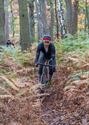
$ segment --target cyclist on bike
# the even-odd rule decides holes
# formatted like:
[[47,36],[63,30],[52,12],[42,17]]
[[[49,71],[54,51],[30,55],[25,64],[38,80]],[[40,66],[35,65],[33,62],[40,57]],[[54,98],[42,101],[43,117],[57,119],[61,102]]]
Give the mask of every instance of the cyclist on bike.
[[[54,66],[50,66],[49,69],[49,81],[50,83],[53,75],[53,74],[56,70],[56,65],[55,67],[56,63],[55,54],[56,54],[55,50],[55,46],[54,45],[51,41],[51,37],[49,35],[45,35],[42,39],[42,40],[41,44],[40,42],[37,48],[36,54],[35,65],[36,66],[38,66],[38,62],[39,63],[45,64],[46,61],[49,61],[49,65],[53,65]],[[41,82],[42,68],[44,67],[41,65],[39,65],[39,82]]]

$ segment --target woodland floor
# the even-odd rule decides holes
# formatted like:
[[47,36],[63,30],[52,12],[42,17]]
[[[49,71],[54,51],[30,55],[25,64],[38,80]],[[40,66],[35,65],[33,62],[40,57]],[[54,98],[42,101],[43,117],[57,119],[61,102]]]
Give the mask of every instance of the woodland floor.
[[[82,66],[75,67],[75,63],[79,63],[76,61],[78,61],[75,56],[71,55],[73,56],[66,59],[64,56],[64,63],[61,65],[57,67],[57,71],[54,75],[53,79],[52,84],[49,88],[44,88],[44,92],[43,94],[39,93],[38,86],[40,86],[37,81],[37,73],[32,66],[25,68],[20,66],[10,58],[6,59],[4,63],[0,64],[0,70],[3,69],[3,74],[6,73],[5,75],[1,75],[0,78],[0,86],[4,85],[5,90],[3,91],[2,87],[0,87],[0,93],[1,95],[1,91],[3,96],[0,95],[0,125],[89,125],[89,75],[88,73],[84,74],[76,75],[76,77],[72,77],[71,74],[80,72],[80,70],[85,71],[87,72],[89,69],[89,65],[82,64]],[[16,78],[17,79],[13,80],[12,80],[15,76]],[[10,77],[11,75],[12,79]]]

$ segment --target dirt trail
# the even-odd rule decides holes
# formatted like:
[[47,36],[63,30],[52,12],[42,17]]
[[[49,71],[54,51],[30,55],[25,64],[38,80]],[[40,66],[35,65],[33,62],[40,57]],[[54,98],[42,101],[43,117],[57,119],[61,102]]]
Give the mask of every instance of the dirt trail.
[[[16,72],[15,72],[18,77],[19,80],[17,81],[21,81],[24,86],[24,89],[23,87],[18,91],[14,90],[11,88],[9,88],[9,91],[16,96],[16,95],[20,95],[20,98],[10,99],[12,98],[0,99],[0,125],[89,125],[89,90],[88,77],[83,76],[79,77],[83,79],[81,79],[75,80],[77,79],[69,79],[69,75],[71,74],[70,68],[65,67],[61,66],[60,68],[58,67],[57,71],[54,76],[53,79],[52,84],[49,88],[45,88],[44,91],[44,93],[49,93],[49,96],[44,96],[41,98],[39,98],[39,94],[40,94],[37,88],[37,82],[36,77],[38,76],[35,76],[36,72],[29,68],[25,68],[21,67],[15,69]],[[66,86],[67,83],[70,82],[69,86]],[[18,82],[17,82],[18,84],[20,83]],[[30,79],[29,77],[30,75]]]
[[47,89],[46,91],[50,93],[50,96],[45,98],[42,104],[41,110],[42,112],[42,119],[44,119],[46,121],[47,125],[63,125],[63,123],[61,119],[62,116],[64,112],[61,110],[61,106],[63,98],[63,88],[64,88],[67,76],[66,72],[62,70],[61,70],[57,72],[54,77],[53,86],[52,84],[51,88]]
[[82,77],[85,79],[80,79],[76,84],[76,80],[74,81],[75,83],[74,85],[65,86],[68,81],[70,73],[67,69],[62,67],[55,76],[55,78],[53,82],[53,86],[51,86],[51,88],[47,90],[50,94],[50,96],[45,98],[42,104],[41,111],[41,118],[45,121],[47,125],[89,125],[89,83],[88,85],[85,77]]
[[[49,125],[54,122],[57,117],[59,114],[55,108],[55,103],[52,104],[52,103],[55,99],[56,98],[60,100],[62,99],[63,93],[62,89],[63,87],[63,83],[61,83],[61,81],[66,78],[64,78],[59,74],[63,74],[59,72],[60,73],[56,73],[53,79],[53,85],[47,89],[45,87],[44,93],[48,93],[51,95],[46,97],[46,96],[41,98],[41,99],[38,97],[31,99],[30,96],[34,96],[35,93],[36,97],[39,93],[40,94],[38,90],[36,88],[31,91],[33,91],[32,95],[29,95],[29,86],[25,87],[27,88],[23,88],[23,90],[28,89],[25,94],[22,95],[21,99],[14,99],[16,100],[8,99],[8,98],[3,100],[3,99],[1,100],[0,105],[0,125]],[[23,79],[23,76],[27,78],[28,78],[27,74],[31,71],[28,69],[28,72],[25,68],[23,73],[23,69],[22,69],[19,71],[16,72],[19,73],[19,77]],[[29,79],[27,83],[28,86],[28,83],[32,86],[32,84],[37,84],[37,80],[35,83],[30,83]],[[12,91],[10,88],[10,92],[15,93],[17,92],[13,92],[13,88]],[[26,84],[26,80],[25,78],[25,82]],[[25,98],[27,99],[22,99]],[[23,85],[25,85],[24,83]]]

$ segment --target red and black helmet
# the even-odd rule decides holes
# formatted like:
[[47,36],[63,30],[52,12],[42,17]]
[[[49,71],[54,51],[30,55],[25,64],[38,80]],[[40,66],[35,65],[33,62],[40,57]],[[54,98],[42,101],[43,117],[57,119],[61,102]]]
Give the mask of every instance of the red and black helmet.
[[44,41],[51,41],[51,36],[45,35],[43,38]]

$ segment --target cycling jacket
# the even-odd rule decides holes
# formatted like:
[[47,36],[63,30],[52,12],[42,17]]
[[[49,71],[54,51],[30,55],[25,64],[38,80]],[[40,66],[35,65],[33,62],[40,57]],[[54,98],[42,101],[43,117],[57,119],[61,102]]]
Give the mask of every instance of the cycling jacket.
[[47,59],[48,60],[52,58],[54,61],[55,59],[55,52],[56,54],[55,49],[54,43],[53,45],[51,42],[48,48],[48,51],[46,51],[44,47],[44,43],[43,42],[39,44],[37,48],[36,55],[35,63],[38,63],[39,55],[40,57],[40,53],[41,51],[44,55],[46,60]]

